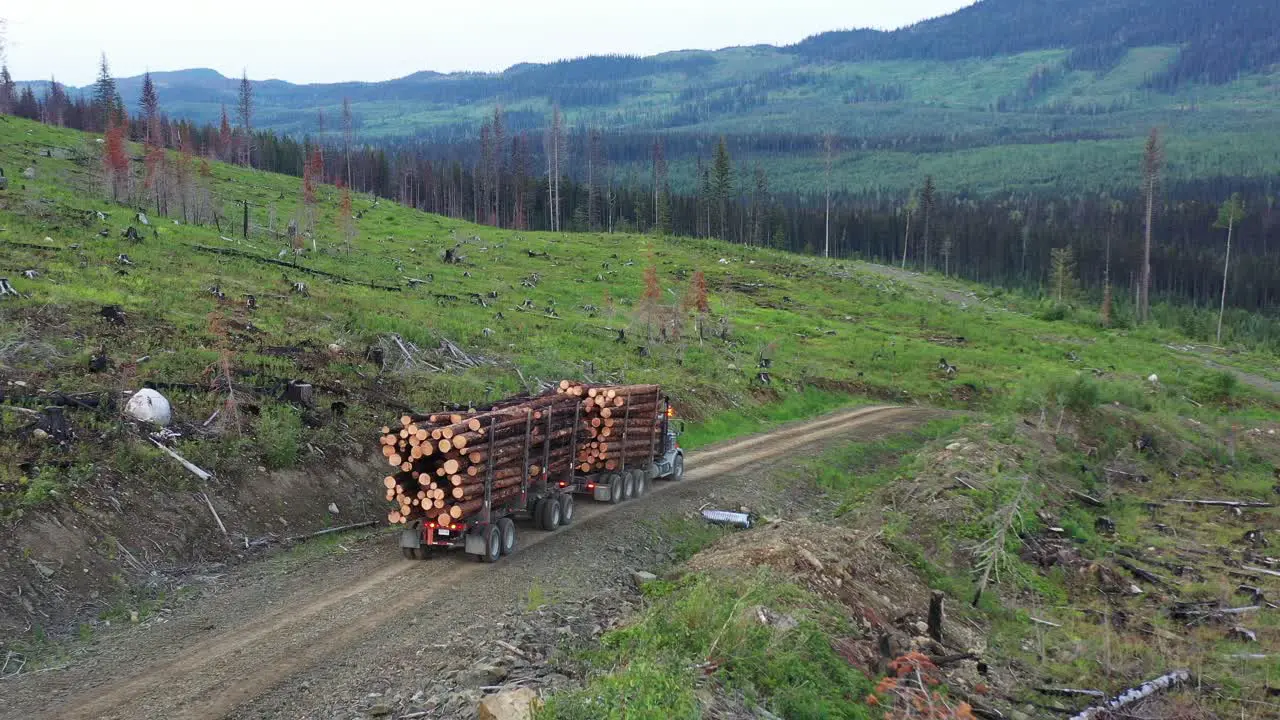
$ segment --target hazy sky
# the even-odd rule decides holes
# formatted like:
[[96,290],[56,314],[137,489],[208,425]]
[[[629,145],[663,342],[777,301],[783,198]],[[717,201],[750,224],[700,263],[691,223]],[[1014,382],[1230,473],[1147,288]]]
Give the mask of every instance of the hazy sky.
[[208,2],[77,0],[3,0],[0,16],[8,19],[8,63],[15,79],[46,79],[52,74],[66,84],[83,85],[93,81],[100,52],[106,51],[114,75],[129,76],[152,70],[211,67],[231,77],[245,69],[252,79],[277,78],[299,83],[390,79],[421,70],[499,70],[521,61],[546,61],[589,54],[619,53],[646,54],[689,48],[711,49],[735,45],[792,43],[816,32],[854,27],[894,28],[972,4],[972,0],[643,0],[453,0],[385,0],[366,2],[319,0],[215,0]]

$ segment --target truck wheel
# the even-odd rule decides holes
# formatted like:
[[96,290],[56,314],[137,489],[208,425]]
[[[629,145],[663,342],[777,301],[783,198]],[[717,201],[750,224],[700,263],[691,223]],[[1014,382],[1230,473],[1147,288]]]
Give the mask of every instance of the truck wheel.
[[417,548],[402,547],[402,553],[405,559],[410,560],[418,560],[417,552]]
[[635,490],[634,497],[640,497],[646,495],[649,490],[649,482],[646,474],[644,470],[637,469],[632,471],[635,478]]
[[497,521],[497,526],[500,533],[501,540],[500,547],[502,555],[508,555],[514,550],[516,543],[516,530],[515,523],[509,518],[502,518]]
[[479,556],[480,561],[487,563],[496,563],[500,558],[502,554],[502,538],[500,528],[496,524],[488,526],[485,531],[485,553]]
[[608,477],[607,481],[610,489],[610,497],[609,502],[612,504],[617,504],[621,502],[625,499],[623,495],[624,484],[622,475],[619,473],[611,473]]
[[636,488],[634,475],[630,472],[627,472],[622,475],[624,485],[623,496],[623,500],[630,500],[636,497]]
[[542,500],[538,510],[539,520],[539,525],[543,530],[553,531],[558,528],[561,523],[562,514],[559,502],[556,499],[550,498]]
[[668,475],[668,479],[674,482],[682,480],[684,473],[684,464],[683,455],[676,455],[673,461],[672,471],[670,475]]
[[575,505],[574,496],[570,494],[566,494],[561,497],[561,526],[569,525],[572,521],[574,516]]

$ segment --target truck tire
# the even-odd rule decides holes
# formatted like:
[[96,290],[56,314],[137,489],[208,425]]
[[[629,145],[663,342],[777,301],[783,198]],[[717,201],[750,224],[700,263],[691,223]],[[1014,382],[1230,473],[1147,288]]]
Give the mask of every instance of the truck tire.
[[634,485],[633,498],[640,498],[647,494],[649,488],[646,476],[643,470],[636,469],[629,472],[633,478]]
[[684,475],[684,462],[683,455],[677,454],[673,460],[672,471],[667,477],[668,480],[675,482],[682,480]]
[[621,474],[623,486],[622,496],[624,501],[628,501],[636,497],[636,491],[634,475],[628,471]]
[[553,531],[560,526],[562,515],[559,501],[553,498],[548,498],[541,501],[538,510],[538,516],[539,526],[543,529],[549,531]]
[[418,548],[402,547],[402,553],[405,559],[410,560],[418,560]]
[[571,494],[565,494],[560,498],[561,506],[561,525],[564,526],[568,525],[573,521],[575,506],[574,496]]
[[626,499],[623,494],[624,484],[622,474],[614,472],[610,474],[607,479],[608,484],[610,488],[610,497],[609,502],[616,505]]
[[497,524],[487,526],[484,532],[485,542],[485,552],[477,558],[482,562],[489,563],[495,563],[501,558],[502,552],[502,539],[501,532]]
[[516,543],[516,530],[515,523],[509,518],[500,518],[497,523],[497,527],[500,533],[501,538],[500,549],[502,555],[508,555],[514,550]]

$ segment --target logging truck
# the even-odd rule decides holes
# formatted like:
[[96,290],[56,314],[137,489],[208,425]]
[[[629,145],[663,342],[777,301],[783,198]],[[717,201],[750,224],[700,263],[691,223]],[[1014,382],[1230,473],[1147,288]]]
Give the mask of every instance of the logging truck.
[[657,385],[609,386],[562,381],[555,390],[536,397],[524,397],[501,402],[481,412],[400,417],[400,429],[382,428],[382,454],[395,471],[383,479],[387,500],[395,504],[387,519],[402,528],[399,544],[406,559],[428,559],[434,551],[459,549],[483,562],[495,562],[515,549],[518,520],[530,521],[535,528],[551,531],[573,522],[575,498],[580,495],[615,504],[644,495],[656,479],[681,480],[684,473],[683,450],[679,447],[672,406]]

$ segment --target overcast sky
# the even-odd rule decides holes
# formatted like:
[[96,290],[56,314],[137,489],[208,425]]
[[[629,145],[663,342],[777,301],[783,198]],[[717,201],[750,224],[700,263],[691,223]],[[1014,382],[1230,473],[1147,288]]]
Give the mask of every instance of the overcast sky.
[[252,79],[278,78],[294,82],[374,81],[400,77],[416,71],[499,70],[521,61],[547,61],[590,54],[621,53],[646,55],[671,50],[757,44],[788,44],[820,31],[857,27],[894,28],[972,4],[972,0],[663,0],[458,0],[380,0],[373,2],[318,0],[215,0],[211,2],[76,0],[3,0],[0,16],[8,20],[8,64],[15,79],[47,79],[51,74],[64,83],[81,86],[93,81],[100,52],[106,52],[115,76],[129,76],[152,70],[210,67],[232,77],[246,70]]

